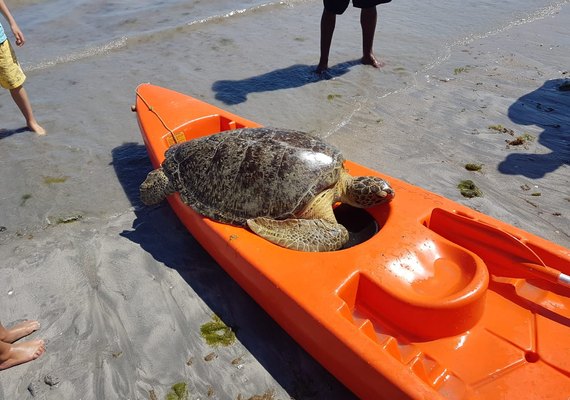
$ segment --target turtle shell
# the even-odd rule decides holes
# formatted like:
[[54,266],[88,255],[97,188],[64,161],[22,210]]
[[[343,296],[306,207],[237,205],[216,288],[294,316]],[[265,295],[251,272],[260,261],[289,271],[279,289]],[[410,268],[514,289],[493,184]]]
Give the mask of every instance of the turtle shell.
[[344,159],[338,150],[320,139],[299,131],[263,127],[232,130],[192,140],[172,146],[166,153],[162,167],[165,173],[176,186],[182,200],[198,212],[214,220],[235,225],[244,225],[247,219],[263,216],[275,219],[287,219],[295,216],[319,193],[338,182]]

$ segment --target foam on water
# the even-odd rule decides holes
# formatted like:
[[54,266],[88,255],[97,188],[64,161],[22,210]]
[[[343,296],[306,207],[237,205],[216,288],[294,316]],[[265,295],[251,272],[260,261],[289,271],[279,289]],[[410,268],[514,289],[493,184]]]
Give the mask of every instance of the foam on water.
[[88,48],[63,56],[59,56],[53,59],[40,61],[36,64],[24,64],[23,67],[24,71],[29,72],[40,70],[47,68],[53,67],[60,64],[73,62],[96,56],[104,55],[111,51],[123,47],[127,44],[127,40],[126,36],[110,42],[97,47]]

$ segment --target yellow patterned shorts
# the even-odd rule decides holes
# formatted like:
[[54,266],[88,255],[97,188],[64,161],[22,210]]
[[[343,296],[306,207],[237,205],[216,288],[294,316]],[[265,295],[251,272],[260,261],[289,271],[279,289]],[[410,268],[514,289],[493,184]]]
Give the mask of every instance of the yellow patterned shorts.
[[26,77],[18,62],[14,51],[8,39],[0,44],[0,86],[6,89],[14,89],[20,87],[26,79]]

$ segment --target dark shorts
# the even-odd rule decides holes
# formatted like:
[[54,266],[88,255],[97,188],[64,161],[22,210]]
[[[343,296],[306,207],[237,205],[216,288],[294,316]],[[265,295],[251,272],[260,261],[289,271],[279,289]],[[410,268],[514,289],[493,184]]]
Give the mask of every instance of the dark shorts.
[[[343,14],[348,7],[350,0],[323,0],[324,8],[328,11],[339,15]],[[392,0],[352,0],[353,6],[357,8],[369,8],[374,7],[379,4],[389,3]]]

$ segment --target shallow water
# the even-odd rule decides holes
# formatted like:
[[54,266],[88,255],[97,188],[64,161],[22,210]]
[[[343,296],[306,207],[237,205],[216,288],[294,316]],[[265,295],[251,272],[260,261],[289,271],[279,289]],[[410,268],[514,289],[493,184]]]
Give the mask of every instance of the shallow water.
[[[0,283],[0,298],[7,318],[18,319],[23,308],[33,317],[43,313],[50,324],[47,333],[84,332],[89,323],[82,311],[86,303],[101,325],[78,346],[78,357],[99,380],[87,384],[71,372],[69,394],[82,388],[85,398],[147,398],[150,386],[168,388],[178,370],[161,371],[159,352],[175,357],[178,349],[155,349],[129,316],[138,311],[120,303],[124,299],[155,300],[147,308],[162,306],[178,324],[184,314],[189,325],[209,318],[210,309],[227,319],[269,326],[272,322],[213,264],[164,206],[149,211],[138,201],[138,186],[151,168],[131,106],[137,84],[149,82],[189,94],[265,125],[304,130],[330,140],[352,160],[441,194],[567,247],[570,243],[570,137],[570,99],[557,89],[568,77],[570,6],[569,0],[439,1],[396,0],[380,7],[375,49],[385,66],[379,70],[360,65],[359,11],[351,7],[338,19],[330,57],[330,73],[323,79],[313,73],[318,57],[321,2],[316,0],[266,1],[114,1],[24,0],[7,2],[27,38],[26,46],[15,50],[28,77],[26,86],[37,118],[49,133],[43,138],[22,130],[23,120],[6,90],[0,92],[0,257],[9,272]],[[347,392],[291,344],[279,348],[286,335],[270,325],[267,336],[246,325],[237,337],[264,367],[242,371],[235,387],[264,388],[259,382],[279,382],[279,394],[308,398],[350,398]],[[129,338],[135,348],[142,339],[145,346],[136,359],[121,359],[117,377],[89,357],[106,343],[123,345]],[[35,371],[0,376],[0,394],[24,393]],[[525,147],[509,147],[504,142],[513,138],[487,129],[497,123],[536,138]],[[56,356],[41,363],[64,375],[67,345],[55,340],[50,350]],[[460,196],[456,183],[465,178],[476,180],[485,197],[467,200]],[[158,275],[161,287],[149,297],[139,298],[131,287],[148,284],[144,279]],[[50,275],[49,269],[84,277],[78,287]],[[467,173],[462,166],[467,162],[483,163],[483,173]],[[196,379],[216,381],[215,371],[205,366]],[[186,346],[162,325],[157,329],[166,339]],[[23,295],[36,290],[52,294],[49,301]],[[30,266],[42,269],[41,280],[28,271]],[[144,327],[155,327],[149,316]],[[116,309],[114,320],[104,317]]]

